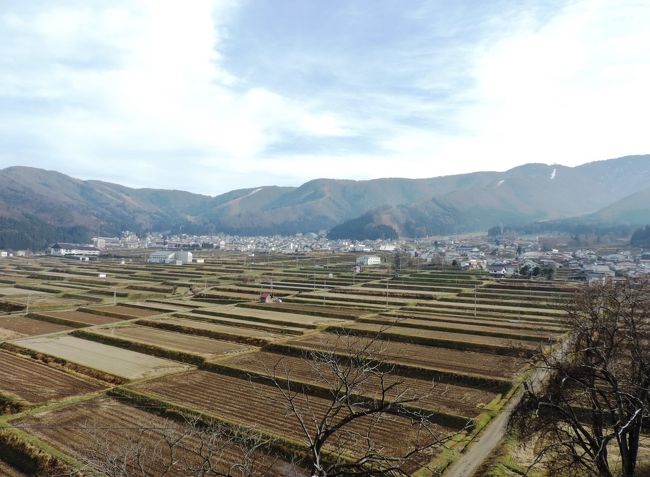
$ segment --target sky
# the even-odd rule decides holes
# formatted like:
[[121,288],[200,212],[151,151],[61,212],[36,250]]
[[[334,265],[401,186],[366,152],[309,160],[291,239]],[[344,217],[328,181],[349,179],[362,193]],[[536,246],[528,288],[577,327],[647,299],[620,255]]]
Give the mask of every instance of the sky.
[[129,186],[178,189],[214,195],[234,189],[270,185],[298,185],[315,178],[429,177],[485,170],[505,170],[528,162],[574,165],[626,155],[650,153],[647,115],[650,108],[650,4],[647,0],[255,0],[29,0],[0,0],[0,168],[18,165],[51,169],[84,179],[100,179]]

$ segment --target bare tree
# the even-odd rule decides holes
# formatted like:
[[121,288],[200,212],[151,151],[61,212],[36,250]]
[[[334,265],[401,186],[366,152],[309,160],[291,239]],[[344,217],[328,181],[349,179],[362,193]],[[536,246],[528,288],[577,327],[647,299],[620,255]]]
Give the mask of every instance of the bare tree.
[[184,422],[169,420],[161,427],[142,427],[136,426],[123,429],[107,428],[94,421],[88,421],[80,430],[85,440],[84,450],[75,457],[85,466],[85,472],[110,477],[180,476],[211,477],[301,476],[297,467],[283,461],[270,450],[270,439],[261,436],[253,431],[224,425],[218,422],[206,422],[202,419],[186,417]]
[[538,463],[543,463],[551,475],[597,475],[601,477],[621,476],[632,477],[636,475],[639,453],[639,442],[642,430],[648,423],[650,387],[650,289],[648,281],[611,281],[582,289],[569,306],[566,321],[569,336],[561,349],[542,353],[538,357],[540,365],[547,374],[548,383],[539,390],[527,383],[525,396],[513,422],[514,427],[526,441],[537,443]]
[[[417,405],[434,391],[433,383],[424,393],[409,386],[406,379],[397,374],[393,366],[386,364],[381,331],[375,337],[358,337],[342,332],[331,336],[319,350],[306,352],[302,359],[303,367],[307,367],[308,384],[293,379],[292,366],[281,359],[267,372],[286,402],[287,415],[298,426],[309,453],[308,463],[313,477],[364,476],[404,477],[411,474],[415,468],[428,464],[433,453],[453,437],[442,432],[432,421],[432,413],[422,409]],[[390,432],[389,443],[386,438],[386,429]]]

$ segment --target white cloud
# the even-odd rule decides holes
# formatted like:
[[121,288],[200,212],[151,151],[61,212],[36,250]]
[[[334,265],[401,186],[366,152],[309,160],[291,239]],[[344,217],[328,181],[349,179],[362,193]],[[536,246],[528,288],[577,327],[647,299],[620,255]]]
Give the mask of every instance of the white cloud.
[[[240,88],[237,79],[222,66],[219,51],[222,27],[236,6],[233,2],[198,0],[187,3],[165,0],[145,0],[136,2],[109,3],[101,7],[85,4],[60,7],[46,4],[34,19],[29,12],[7,14],[1,19],[14,39],[1,48],[3,53],[13,54],[14,65],[3,65],[4,73],[0,83],[5,95],[17,100],[52,101],[56,109],[39,114],[12,111],[14,132],[28,135],[48,149],[50,167],[86,177],[105,176],[109,166],[113,177],[121,168],[124,172],[122,181],[133,184],[143,184],[143,175],[131,176],[127,169],[135,167],[148,171],[185,164],[183,177],[177,186],[206,190],[222,191],[234,185],[218,183],[214,178],[221,172],[232,173],[240,170],[239,162],[252,161],[281,136],[288,133],[321,136],[346,135],[346,128],[334,114],[301,104],[261,87]],[[155,187],[155,173],[146,184]],[[38,63],[28,55],[38,51]],[[53,165],[52,157],[60,159]]]
[[[478,39],[447,41],[439,52],[422,38],[410,38],[385,57],[405,64],[381,63],[385,56],[374,50],[371,67],[331,72],[328,94],[324,96],[315,82],[312,95],[295,95],[241,78],[226,68],[225,45],[238,39],[229,37],[229,21],[241,11],[237,0],[134,0],[87,2],[72,0],[61,2],[14,2],[0,18],[0,165],[25,164],[45,167],[87,178],[103,178],[133,185],[182,188],[211,193],[272,183],[297,184],[315,177],[369,178],[391,176],[423,177],[482,169],[505,169],[528,161],[573,164],[627,154],[650,152],[650,137],[645,130],[645,117],[650,109],[650,77],[650,8],[645,1],[579,0],[541,21],[533,11],[523,10],[494,15],[492,29]],[[279,69],[307,76],[320,66],[298,47],[289,57],[264,57]],[[319,52],[330,66],[355,64],[343,48]],[[336,150],[327,148],[332,137],[347,141]],[[395,78],[381,71],[401,71],[398,84],[383,83]],[[277,146],[290,145],[293,137],[302,146],[295,151]],[[462,30],[450,25],[445,38]],[[383,86],[363,89],[375,80]],[[419,15],[435,14],[428,6]],[[367,150],[352,146],[357,139]],[[373,21],[360,15],[355,21]]]

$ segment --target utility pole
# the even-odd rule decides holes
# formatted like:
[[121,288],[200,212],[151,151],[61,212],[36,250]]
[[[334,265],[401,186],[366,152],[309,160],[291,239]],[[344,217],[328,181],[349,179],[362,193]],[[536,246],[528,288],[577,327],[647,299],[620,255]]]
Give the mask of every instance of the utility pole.
[[115,306],[117,304],[116,299],[117,297],[116,292],[116,288],[113,288],[113,305]]
[[28,292],[26,302],[26,314],[29,314],[29,312],[30,296],[31,296]]
[[475,282],[474,293],[474,318],[478,317],[477,316],[477,285]]

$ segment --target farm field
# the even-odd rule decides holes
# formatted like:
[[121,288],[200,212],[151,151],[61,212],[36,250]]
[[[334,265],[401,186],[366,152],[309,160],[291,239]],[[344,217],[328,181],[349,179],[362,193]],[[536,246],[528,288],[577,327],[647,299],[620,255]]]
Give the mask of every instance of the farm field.
[[548,342],[549,335],[527,336],[526,340],[520,339],[520,335],[506,333],[508,337],[487,336],[484,328],[464,326],[458,326],[452,329],[428,329],[423,326],[404,326],[400,323],[375,323],[365,322],[329,328],[342,330],[350,333],[371,336],[381,333],[388,339],[402,341],[409,341],[423,344],[429,342],[433,345],[458,349],[483,350],[500,354],[510,354],[527,355],[537,349],[540,343]]
[[[384,265],[353,273],[356,254],[324,252],[252,255],[214,250],[197,252],[206,262],[179,267],[144,263],[143,250],[122,250],[125,258],[104,258],[85,263],[48,257],[0,260],[0,311],[0,342],[0,405],[5,402],[2,420],[23,425],[38,447],[47,445],[79,461],[98,450],[88,447],[98,435],[88,435],[88,421],[107,428],[104,437],[120,446],[135,441],[160,450],[166,431],[175,432],[182,424],[166,419],[178,410],[197,411],[218,420],[277,440],[258,457],[274,465],[268,475],[288,475],[288,462],[277,456],[304,455],[304,436],[295,417],[288,413],[286,399],[268,377],[273,373],[283,378],[282,385],[298,391],[295,402],[300,409],[316,416],[326,412],[336,377],[318,359],[334,359],[343,364],[357,353],[385,375],[389,402],[402,390],[415,399],[403,408],[432,416],[432,436],[442,438],[475,432],[469,423],[484,423],[498,413],[529,364],[529,358],[539,346],[561,338],[565,303],[572,298],[573,285],[560,281],[493,280],[485,273],[422,268],[393,271]],[[353,423],[351,430],[359,436],[371,428],[375,444],[397,456],[413,442],[418,430],[407,417],[395,415],[373,427],[368,417]],[[379,400],[379,375],[371,372],[352,392],[357,406]],[[451,457],[437,449],[416,456],[407,466],[410,473],[435,457],[439,463]],[[180,461],[195,462],[201,438],[197,434],[183,442]],[[360,456],[363,445],[347,433],[345,448]],[[241,449],[226,449],[226,462],[242,460]],[[148,462],[149,476],[161,471],[160,462]],[[352,373],[360,372],[362,360],[349,367]],[[261,302],[262,293],[272,293],[270,303]],[[176,467],[169,475],[191,475]],[[296,477],[310,474],[298,468]],[[332,443],[327,451],[339,452]]]
[[[303,471],[278,457],[262,451],[255,452],[243,451],[241,446],[166,418],[160,417],[110,398],[100,398],[63,407],[12,422],[55,447],[62,450],[90,468],[96,467],[96,462],[102,462],[101,457],[110,455],[126,461],[126,471],[137,474],[141,468],[147,475],[163,475],[183,477],[192,475],[208,462],[216,472],[226,472],[234,465],[244,461],[244,454],[250,459],[248,470],[254,475],[274,477],[305,475]],[[134,455],[138,450],[141,458],[137,461]],[[212,452],[208,451],[207,443],[211,444]],[[168,461],[174,463],[167,468]]]
[[186,365],[136,352],[122,349],[70,336],[58,336],[56,337],[30,338],[12,341],[16,345],[40,353],[46,354],[126,379],[137,379],[187,369]]
[[0,459],[0,476],[7,477],[28,477],[28,475],[19,471]]
[[71,324],[94,325],[103,325],[121,321],[121,319],[115,317],[100,315],[83,311],[64,311],[60,312],[41,312],[36,315],[45,319],[52,318],[55,320],[59,320],[62,322],[70,322]]
[[93,382],[76,377],[64,372],[50,367],[32,359],[16,355],[0,349],[0,394],[14,396],[31,404],[38,404],[71,396],[80,395],[100,390],[103,386]]
[[245,351],[253,349],[249,346],[199,336],[184,334],[176,332],[136,325],[123,326],[106,328],[96,328],[92,330],[93,334],[124,339],[129,341],[143,343],[155,346],[178,351],[195,354],[207,357],[219,355],[223,355]]
[[210,308],[195,310],[194,313],[236,318],[282,325],[309,328],[315,328],[321,325],[334,324],[345,321],[341,319],[315,316],[296,313],[288,313],[277,311],[258,309],[227,306],[216,308]]
[[180,317],[165,317],[154,320],[149,320],[141,322],[148,325],[166,327],[191,334],[196,334],[218,338],[231,339],[235,341],[254,340],[259,340],[260,343],[268,342],[279,339],[286,339],[287,335],[256,329],[223,324],[216,321],[211,321],[209,317],[201,317],[193,316],[188,318]]
[[[550,330],[536,329],[530,327],[516,326],[509,328],[500,323],[480,322],[478,319],[473,322],[464,322],[453,321],[449,322],[432,319],[428,317],[412,318],[382,315],[360,319],[364,323],[370,323],[378,325],[395,327],[395,329],[406,328],[411,328],[421,330],[429,330],[447,332],[464,332],[477,335],[490,336],[501,338],[534,341],[538,342],[556,338],[558,333]],[[421,337],[427,336],[422,333]],[[389,331],[393,329],[389,327]]]
[[372,342],[371,338],[339,336],[332,334],[318,334],[295,339],[284,344],[285,348],[303,350],[339,350],[343,352],[351,348],[368,346],[376,351],[387,361],[401,365],[442,371],[461,376],[465,374],[472,375],[493,377],[511,380],[527,362],[522,358],[444,348],[415,344],[390,341],[380,341]]
[[51,333],[70,330],[71,327],[64,325],[35,319],[19,315],[8,315],[4,316],[0,316],[0,341],[14,339],[22,337],[38,335]]
[[41,295],[45,295],[46,293],[41,291],[31,290],[13,287],[0,287],[0,296],[10,296]]
[[[287,415],[287,403],[279,389],[272,385],[250,382],[249,380],[198,370],[148,381],[131,386],[136,390],[142,391],[178,405],[207,411],[211,414],[230,421],[254,427],[260,431],[282,436],[300,442],[305,438],[295,417]],[[419,428],[408,419],[395,416],[374,423],[371,439],[390,455],[398,455],[417,438]],[[297,395],[296,405],[305,416],[322,414],[329,404],[327,399],[312,396],[307,399],[301,395]],[[433,438],[439,438],[454,433],[452,429],[437,425],[432,425],[427,430]],[[360,452],[364,445],[363,439],[346,441],[345,448],[354,453]],[[354,433],[366,436],[365,425],[370,424],[370,420],[352,423]],[[413,462],[412,471],[425,464],[432,456],[421,456]],[[394,438],[396,432],[402,437],[398,442]],[[308,426],[313,426],[310,420],[306,420]]]
[[113,306],[88,307],[88,310],[99,314],[110,314],[118,316],[122,316],[127,319],[138,318],[143,318],[161,314],[159,310],[141,308],[132,306],[117,305]]
[[[415,327],[443,327],[453,329],[471,329],[480,334],[481,329],[491,330],[501,333],[522,333],[521,336],[543,337],[552,336],[562,333],[564,329],[558,324],[550,324],[520,320],[496,320],[491,318],[473,317],[458,317],[446,315],[436,315],[428,313],[422,313],[412,312],[408,313],[401,312],[383,313],[377,316],[365,317],[359,320],[363,322],[373,322],[385,324],[395,323],[405,327],[411,324]],[[482,328],[467,328],[467,326],[474,327]]]
[[272,311],[277,311],[292,314],[307,315],[319,317],[328,317],[346,320],[355,319],[359,317],[372,312],[371,310],[348,309],[329,306],[310,305],[304,304],[282,302],[284,303],[247,303],[239,306],[246,309],[251,308]]
[[[386,386],[397,385],[388,397],[394,397],[395,393],[406,393],[417,400],[416,406],[425,409],[473,418],[482,412],[482,405],[490,402],[496,397],[496,393],[469,387],[438,382],[393,374],[387,377]],[[283,380],[289,380],[324,386],[335,379],[331,368],[321,362],[314,362],[314,360],[263,351],[248,353],[219,362],[219,365],[255,375],[270,376]],[[370,376],[360,387],[361,394],[376,398],[380,396],[375,391],[380,388],[377,377]]]

